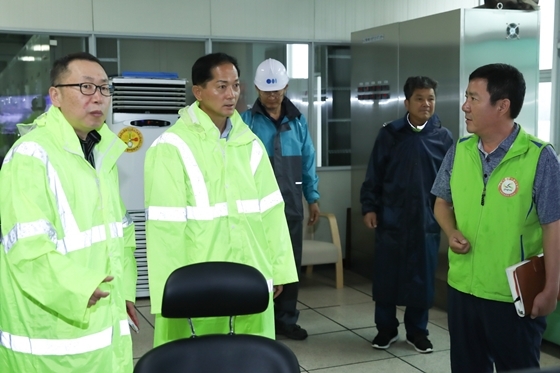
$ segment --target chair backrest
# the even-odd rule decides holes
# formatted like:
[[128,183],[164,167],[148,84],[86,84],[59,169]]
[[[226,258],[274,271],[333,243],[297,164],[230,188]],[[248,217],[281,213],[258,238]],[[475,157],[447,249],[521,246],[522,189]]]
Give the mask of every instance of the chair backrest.
[[165,284],[162,302],[162,316],[166,318],[184,318],[228,316],[261,313],[267,309],[269,301],[269,290],[265,277],[254,267],[238,263],[224,262],[204,262],[179,268],[172,272]]
[[[173,373],[258,373],[300,373],[299,363],[293,352],[284,344],[262,336],[233,334],[234,335],[207,335],[174,341],[158,346],[144,355],[135,366],[134,373],[154,373],[158,372]],[[182,267],[174,271],[167,280],[164,290],[162,306],[162,316],[168,318],[182,318],[243,315],[263,312],[268,308],[270,292],[265,277],[253,267],[242,264],[226,262],[207,262]]]

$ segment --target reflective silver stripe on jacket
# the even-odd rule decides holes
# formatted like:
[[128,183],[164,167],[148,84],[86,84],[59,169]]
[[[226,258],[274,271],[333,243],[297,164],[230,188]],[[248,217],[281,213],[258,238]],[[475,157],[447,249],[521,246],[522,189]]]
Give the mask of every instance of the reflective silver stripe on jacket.
[[[149,206],[146,210],[146,220],[176,222],[184,222],[188,220],[211,220],[228,215],[228,207],[226,202],[218,203],[213,206],[209,206],[209,200],[208,191],[201,171],[192,152],[186,143],[176,135],[171,133],[163,133],[152,145],[152,147],[161,144],[168,144],[177,148],[190,179],[194,194],[196,206],[177,207]],[[270,209],[283,201],[280,191],[278,190],[260,200],[256,199],[236,201],[237,209],[239,213],[261,213]],[[250,163],[253,174],[255,173],[264,153],[260,144],[255,140],[252,145],[252,150]]]
[[[89,230],[82,232],[78,232],[65,237],[57,242],[57,250],[62,254],[66,254],[75,251],[90,247],[94,244],[105,241],[107,237],[104,224],[94,227]],[[109,226],[110,233],[112,238],[116,238],[123,237],[123,227],[121,222],[116,223],[110,223]]]
[[227,203],[218,203],[213,206],[202,207],[194,206],[187,206],[187,219],[198,220],[212,220],[216,218],[223,217],[228,215],[228,210]]
[[[77,338],[69,339],[52,339],[30,338],[11,334],[6,332],[0,331],[0,346],[16,352],[42,356],[52,355],[56,356],[73,355],[91,352],[110,346],[112,344],[113,328],[109,327],[100,332]],[[127,320],[119,320],[120,331],[119,336],[129,335],[130,332]]]
[[188,145],[175,134],[171,133],[163,133],[152,145],[152,147],[164,143],[169,144],[177,148],[178,150],[190,180],[195,200],[196,206],[202,208],[210,207],[208,193],[202,172],[200,169],[192,152]]
[[260,212],[262,213],[274,207],[284,201],[283,200],[283,199],[280,191],[278,190],[264,197],[260,202]]
[[14,153],[18,153],[23,155],[35,157],[40,160],[45,166],[50,188],[57,201],[57,205],[58,211],[63,227],[65,227],[65,234],[67,231],[74,232],[79,232],[78,226],[71,211],[70,206],[61,184],[59,176],[49,160],[46,151],[38,144],[34,142],[23,142],[16,147],[12,149],[13,153],[7,155],[8,163],[12,158]]
[[254,176],[258,165],[259,165],[263,155],[263,151],[262,147],[257,140],[254,140],[252,144],[252,149],[250,162],[252,173]]
[[130,335],[130,329],[129,325],[128,320],[120,320],[119,324],[120,326],[120,334],[121,336]]
[[[28,223],[19,223],[14,226],[8,235],[2,241],[5,247],[6,252],[16,244],[17,240],[24,237],[16,233],[24,229],[28,232],[35,232],[35,234],[47,234],[56,245],[58,251],[62,254],[66,254],[70,252],[80,250],[91,246],[96,243],[104,241],[107,237],[104,225],[97,226],[83,232],[79,230],[78,225],[71,209],[58,174],[52,165],[45,150],[38,144],[34,142],[22,142],[7,154],[5,164],[11,161],[15,153],[34,157],[40,160],[45,166],[50,189],[56,200],[58,213],[61,220],[64,237],[63,239],[56,237],[56,231],[52,225],[47,222],[52,230],[46,231],[44,225],[41,221]],[[123,237],[123,222],[115,222],[109,224],[110,233],[112,238],[116,238]],[[12,240],[8,237],[14,232],[15,239]],[[4,242],[9,242],[9,249]]]
[[[8,234],[2,238],[2,243],[7,254],[18,240],[34,236],[43,234],[47,235],[56,246],[57,251],[64,255],[70,252],[79,250],[85,248],[90,247],[94,244],[106,240],[105,226],[102,225],[94,227],[88,231],[80,232],[76,234],[68,236],[60,240],[56,236],[56,231],[51,223],[43,219],[33,222],[16,224]],[[122,223],[111,223],[109,226],[112,238],[123,237]]]
[[146,209],[146,220],[158,221],[179,222],[183,222],[187,221],[187,208],[171,207],[167,207],[151,206]]
[[16,224],[6,236],[2,237],[2,242],[5,252],[8,253],[18,240],[27,238],[42,234],[47,235],[54,244],[57,244],[56,231],[50,222],[41,218],[40,220],[33,222]]
[[177,207],[171,207],[151,206],[146,209],[146,220],[159,221],[180,222],[184,222],[189,219],[194,220],[211,220],[228,215],[227,203],[218,203],[217,205],[204,208],[189,206],[185,208]]
[[111,238],[119,238],[124,237],[123,226],[124,225],[120,222],[116,222],[114,223],[110,223],[108,224],[109,230],[111,234]]
[[260,212],[259,200],[257,199],[254,199],[250,200],[238,200],[236,201],[237,205],[237,209],[239,213],[255,213]]

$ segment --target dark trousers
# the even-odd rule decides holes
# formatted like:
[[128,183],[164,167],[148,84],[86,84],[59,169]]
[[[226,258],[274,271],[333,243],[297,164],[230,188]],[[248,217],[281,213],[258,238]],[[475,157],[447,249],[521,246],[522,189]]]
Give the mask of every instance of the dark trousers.
[[[284,284],[282,293],[274,300],[275,320],[276,324],[283,325],[293,325],[297,323],[299,312],[297,309],[297,302],[299,286],[299,282],[294,282],[296,283]],[[293,248],[294,257],[298,274],[300,270],[302,257],[303,229],[303,224],[302,220],[289,220],[287,221]]]
[[[405,311],[404,322],[407,335],[412,338],[420,334],[428,335],[427,325],[428,321],[429,309],[414,307],[406,307]],[[396,305],[381,304],[376,302],[375,309],[375,322],[378,330],[383,331],[385,330],[390,331],[397,330],[399,323],[398,319],[396,317]]]
[[513,303],[488,300],[460,292],[448,285],[448,322],[450,338],[450,348],[451,368],[453,373],[478,373],[493,372],[494,363],[497,372],[539,367],[540,349],[543,334],[546,327],[546,319],[542,317],[534,318],[518,316]]

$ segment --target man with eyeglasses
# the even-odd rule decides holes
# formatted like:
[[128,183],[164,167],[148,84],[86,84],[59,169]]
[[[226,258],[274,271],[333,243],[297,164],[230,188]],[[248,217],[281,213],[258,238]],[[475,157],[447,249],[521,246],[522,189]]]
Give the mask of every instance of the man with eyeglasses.
[[133,372],[132,346],[127,317],[127,310],[134,322],[138,323],[134,307],[136,274],[134,228],[120,197],[116,161],[127,146],[104,125],[112,94],[107,75],[98,59],[87,53],[75,53],[55,61],[51,74],[49,93],[52,104],[49,110],[34,121],[32,130],[21,137],[8,152],[0,172],[0,210],[2,240],[0,254],[0,371],[5,372],[65,372],[80,373]]
[[[318,205],[319,196],[316,169],[315,150],[308,129],[308,125],[304,116],[286,96],[289,79],[284,65],[277,60],[267,59],[258,66],[254,81],[258,96],[252,108],[242,114],[242,118],[265,145],[269,157],[285,203],[285,214],[287,219],[297,270],[301,267],[303,236],[303,196],[309,204],[309,218],[308,225],[314,225],[317,221],[320,213]],[[297,325],[299,313],[296,307],[299,283],[284,284],[284,290],[275,300],[275,317],[276,333],[295,340],[305,340],[308,335],[306,330]]]

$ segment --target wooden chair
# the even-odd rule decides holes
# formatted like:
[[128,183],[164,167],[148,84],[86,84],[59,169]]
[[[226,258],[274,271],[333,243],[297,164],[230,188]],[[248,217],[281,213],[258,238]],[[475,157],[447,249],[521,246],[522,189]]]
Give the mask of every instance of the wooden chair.
[[[320,213],[320,220],[314,227],[307,227],[308,218],[308,206],[304,201],[304,236],[302,254],[302,266],[307,266],[306,272],[309,276],[313,270],[313,265],[328,264],[335,263],[336,275],[336,288],[339,289],[343,287],[343,271],[342,252],[339,231],[335,215],[331,213]],[[318,225],[327,220],[330,232],[330,241],[316,239],[316,235],[315,231]]]

